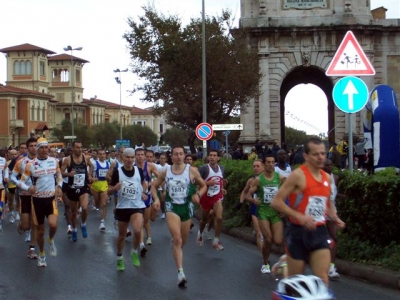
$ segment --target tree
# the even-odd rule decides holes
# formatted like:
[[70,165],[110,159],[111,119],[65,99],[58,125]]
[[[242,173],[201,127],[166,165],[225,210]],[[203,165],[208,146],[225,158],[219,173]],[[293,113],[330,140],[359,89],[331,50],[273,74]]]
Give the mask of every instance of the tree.
[[165,133],[163,135],[163,140],[166,144],[173,145],[187,145],[188,143],[188,139],[191,133],[189,131],[173,127],[174,128],[168,129],[167,129]]
[[[127,20],[132,30],[124,35],[129,47],[132,61],[133,70],[144,82],[133,87],[133,91],[140,90],[144,93],[143,101],[155,103],[159,100],[163,100],[163,106],[155,106],[154,113],[159,115],[163,114],[169,124],[178,128],[191,131],[189,143],[193,151],[195,138],[194,129],[203,120],[202,111],[202,66],[201,43],[202,23],[201,19],[191,19],[190,24],[183,27],[180,18],[176,16],[165,16],[157,12],[153,6],[143,7],[144,13],[137,23],[132,17]],[[241,30],[235,30],[235,39],[230,33],[231,25],[231,16],[229,12],[223,11],[220,17],[206,17],[206,23],[207,89],[206,93],[207,103],[207,122],[212,123],[225,123],[230,117],[235,116],[244,111],[250,99],[257,96],[261,75],[258,61],[257,50],[249,47],[246,33]]]
[[157,143],[157,136],[149,127],[135,124],[136,125],[131,125],[123,127],[123,135],[124,139],[130,140],[130,145],[134,148],[135,145],[140,145],[144,143],[146,147],[147,146],[156,145]]
[[[78,140],[82,142],[83,147],[89,147],[92,143],[92,139],[93,133],[91,128],[82,121],[84,120],[75,120],[74,133],[76,137],[76,140]],[[54,128],[52,132],[52,136],[55,137],[56,141],[62,141],[66,142],[70,140],[64,140],[64,136],[70,136],[72,132],[72,128],[71,123],[69,120],[63,120],[61,124],[61,128]]]
[[103,149],[107,149],[113,145],[115,145],[117,140],[119,136],[119,127],[118,123],[115,121],[111,123],[106,122],[106,123],[97,124],[92,126],[93,130],[93,140]]
[[296,130],[296,129],[289,127],[285,127],[285,141],[288,148],[289,149],[295,148],[298,145],[303,145],[306,143],[309,138],[305,131]]

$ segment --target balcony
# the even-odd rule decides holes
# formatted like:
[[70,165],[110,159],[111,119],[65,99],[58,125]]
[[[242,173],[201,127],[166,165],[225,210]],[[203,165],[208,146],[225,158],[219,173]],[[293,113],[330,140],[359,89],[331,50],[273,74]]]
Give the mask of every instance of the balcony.
[[24,128],[24,121],[19,119],[13,119],[15,120],[10,120],[10,127],[13,128]]

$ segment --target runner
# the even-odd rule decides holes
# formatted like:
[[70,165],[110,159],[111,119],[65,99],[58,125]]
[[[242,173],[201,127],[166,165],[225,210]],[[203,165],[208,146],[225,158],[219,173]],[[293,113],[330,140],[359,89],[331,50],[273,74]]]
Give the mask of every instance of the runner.
[[[67,196],[68,184],[68,177],[64,175],[63,174],[62,197],[62,201],[64,204],[64,213],[67,223],[67,234],[70,235],[72,234],[72,220],[71,222],[72,214],[69,200]],[[62,163],[63,165],[64,160],[72,154],[72,147],[68,146],[65,150],[60,152],[60,158],[59,162],[60,170],[62,167]],[[64,155],[64,157],[61,156]]]
[[134,232],[131,254],[132,264],[137,267],[139,267],[140,263],[138,251],[144,219],[143,216],[145,205],[144,201],[148,198],[145,192],[147,188],[147,184],[144,178],[143,171],[137,167],[133,165],[135,154],[134,148],[127,148],[123,150],[124,160],[124,165],[119,168],[115,168],[112,174],[110,185],[108,188],[108,194],[111,195],[117,192],[118,194],[118,201],[115,214],[118,221],[117,256],[117,270],[122,272],[125,268],[122,254],[127,231],[129,224],[131,224]]
[[[55,198],[61,197],[62,193],[62,178],[59,166],[55,158],[48,156],[49,149],[47,140],[43,138],[39,138],[37,142],[37,157],[28,163],[21,178],[19,186],[22,190],[27,191],[32,195],[32,206],[33,222],[37,229],[38,234],[37,239],[40,252],[38,262],[39,267],[47,267],[44,245],[45,225],[44,226],[45,216],[48,220],[49,230],[48,243],[50,255],[54,257],[58,254],[53,238],[57,230],[57,219],[58,215],[57,204]],[[57,186],[55,184],[55,177]]]
[[77,239],[77,229],[76,225],[77,221],[77,216],[79,205],[82,209],[81,218],[81,229],[83,238],[87,238],[87,234],[86,221],[88,214],[89,188],[87,183],[92,182],[93,166],[89,159],[85,158],[82,152],[82,143],[78,141],[74,141],[72,144],[72,152],[71,156],[65,158],[61,170],[63,176],[68,177],[68,183],[67,196],[69,200],[72,216],[71,215],[72,231],[71,240],[75,242]]
[[96,203],[96,208],[100,203],[101,213],[101,219],[99,229],[100,231],[104,232],[106,231],[105,222],[106,217],[107,213],[107,206],[108,194],[107,196],[108,184],[106,178],[107,173],[110,168],[110,163],[106,159],[105,149],[101,149],[97,151],[99,160],[95,160],[94,167],[94,180],[91,186],[91,191],[94,198],[94,202]]
[[9,159],[6,166],[4,174],[5,178],[5,182],[7,183],[7,203],[10,214],[10,218],[9,219],[10,223],[14,223],[16,221],[18,222],[20,219],[19,210],[19,206],[17,203],[17,209],[15,209],[15,199],[16,195],[15,193],[16,189],[16,185],[10,180],[10,172],[12,171],[9,167],[13,159],[17,158],[18,154],[17,150],[13,149],[11,149],[9,155]]
[[282,176],[285,178],[286,178],[290,175],[292,171],[290,166],[288,162],[287,161],[287,155],[285,150],[278,150],[277,153],[277,162],[275,165],[275,172],[277,172]]
[[215,216],[215,236],[213,242],[213,247],[217,250],[224,250],[224,248],[221,244],[219,239],[222,227],[222,222],[223,208],[222,203],[223,197],[226,193],[226,191],[223,187],[223,181],[224,171],[223,167],[218,165],[219,159],[219,153],[217,150],[211,149],[208,156],[208,164],[200,167],[199,172],[208,187],[207,193],[204,193],[200,201],[202,212],[202,216],[197,237],[197,244],[201,246],[203,245],[203,231],[208,221],[211,208],[214,212]]
[[263,236],[259,224],[256,214],[257,206],[260,202],[256,194],[254,193],[252,198],[246,199],[248,193],[252,182],[256,178],[264,171],[264,166],[261,159],[256,159],[253,163],[253,168],[254,176],[248,180],[245,187],[242,191],[240,197],[240,203],[238,207],[240,209],[245,199],[250,202],[250,212],[255,233],[256,233],[256,242],[258,247],[262,252],[263,240]]
[[[165,219],[165,199],[166,193],[165,188],[165,184],[163,185],[161,185],[158,190],[158,194],[160,201],[160,205],[162,214],[161,219]],[[159,159],[159,164],[156,164],[157,169],[159,173],[160,173],[167,168],[167,157],[165,153],[161,153]]]
[[[142,147],[135,150],[135,162],[134,166],[136,166],[142,169],[147,183],[149,188],[151,185],[151,179],[153,175],[158,178],[159,174],[156,167],[153,163],[145,161],[145,151]],[[151,210],[151,205],[152,201],[150,191],[146,190],[148,198],[145,202],[146,206],[144,213],[144,230],[145,228],[147,238],[146,242],[147,246],[152,244],[150,224]],[[143,258],[146,254],[147,250],[144,243],[144,233],[142,233],[141,241],[140,246],[140,253]]]
[[8,178],[5,177],[5,171],[7,163],[6,159],[5,158],[0,156],[0,214],[0,232],[2,232],[2,227],[3,211],[5,210],[6,206],[5,207],[6,192],[5,185],[4,187],[3,182],[7,184]]
[[[285,181],[272,201],[271,206],[273,208],[289,217],[289,224],[286,229],[285,236],[285,248],[287,255],[288,276],[304,273],[305,261],[309,261],[313,274],[321,278],[327,286],[329,284],[328,273],[330,264],[329,237],[325,224],[325,215],[327,214],[336,224],[340,228],[344,228],[345,224],[338,218],[333,205],[330,200],[330,176],[322,170],[326,157],[326,151],[325,146],[321,139],[317,138],[310,138],[306,144],[304,150],[304,155],[305,163],[294,171]],[[285,204],[285,200],[289,195],[289,206]]]
[[[172,237],[173,255],[178,272],[178,287],[185,287],[187,280],[183,270],[183,247],[187,240],[190,228],[191,220],[191,210],[189,204],[191,201],[198,205],[202,195],[206,193],[207,187],[196,168],[184,163],[184,148],[179,146],[172,149],[172,166],[168,165],[166,169],[162,171],[160,175],[153,183],[150,190],[154,200],[154,206],[159,203],[157,192],[158,187],[165,181],[166,183],[166,219],[168,227]],[[196,193],[196,185],[200,187]]]
[[271,273],[269,259],[272,243],[278,246],[282,244],[283,234],[283,224],[278,214],[270,205],[273,198],[277,192],[284,178],[278,173],[274,171],[275,167],[275,158],[271,155],[267,155],[263,161],[265,171],[252,181],[251,185],[246,198],[250,201],[253,199],[253,194],[257,192],[257,197],[259,201],[257,206],[256,215],[264,238],[262,250],[263,262],[261,269],[261,273]]
[[[25,241],[30,242],[28,252],[28,258],[35,259],[39,258],[35,252],[35,246],[37,238],[37,230],[33,223],[31,201],[32,197],[30,193],[22,190],[18,187],[18,191],[20,199],[20,221],[17,227],[18,232],[21,234],[26,231]],[[20,156],[18,161],[16,162],[10,177],[11,181],[17,186],[19,187],[20,183],[20,179],[24,172],[27,164],[36,158],[37,152],[37,140],[35,137],[31,137],[24,143],[20,145]],[[28,149],[26,153],[26,148]]]

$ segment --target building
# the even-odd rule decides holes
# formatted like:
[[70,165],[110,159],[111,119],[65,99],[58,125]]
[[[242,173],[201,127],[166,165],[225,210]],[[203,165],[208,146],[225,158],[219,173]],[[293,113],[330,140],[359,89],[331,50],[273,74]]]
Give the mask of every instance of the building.
[[159,136],[165,132],[167,126],[163,117],[153,116],[151,109],[142,109],[120,105],[112,102],[95,98],[87,99],[83,98],[84,87],[83,82],[83,66],[90,61],[68,54],[57,54],[50,50],[29,44],[23,44],[0,49],[1,52],[6,54],[7,64],[7,78],[6,85],[0,85],[0,143],[0,147],[18,144],[33,135],[51,136],[51,130],[61,124],[63,120],[76,120],[81,121],[90,126],[106,122],[116,121],[124,126],[138,124],[149,127]]

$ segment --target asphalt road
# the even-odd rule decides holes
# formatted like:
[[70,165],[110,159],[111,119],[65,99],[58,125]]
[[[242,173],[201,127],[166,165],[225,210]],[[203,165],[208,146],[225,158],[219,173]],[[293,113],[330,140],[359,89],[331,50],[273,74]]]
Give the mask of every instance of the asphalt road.
[[[66,224],[63,218],[59,217],[59,230],[56,235],[55,242],[58,249],[57,257],[47,256],[47,268],[39,268],[36,260],[27,259],[28,243],[17,233],[16,224],[10,224],[6,218],[3,222],[4,233],[0,237],[0,255],[1,261],[0,284],[0,299],[44,299],[48,300],[79,299],[215,299],[270,299],[271,292],[276,286],[276,282],[270,276],[260,272],[261,256],[256,247],[246,242],[224,235],[220,238],[225,250],[217,251],[213,249],[210,242],[206,242],[202,248],[196,245],[197,222],[184,249],[184,269],[188,281],[187,288],[183,290],[177,287],[177,275],[169,243],[170,237],[164,220],[158,218],[152,225],[152,235],[153,245],[148,247],[147,257],[141,259],[141,268],[135,268],[130,262],[129,254],[132,244],[131,238],[126,242],[124,251],[125,271],[117,273],[115,243],[117,233],[112,224],[111,203],[106,223],[107,229],[104,234],[98,230],[100,218],[98,211],[90,211],[88,222],[88,239],[83,239],[79,230],[77,242],[71,242],[66,233]],[[365,283],[343,276],[339,280],[330,284],[338,299],[366,300],[386,299],[400,299],[399,291]],[[271,263],[277,262],[277,256],[271,255]]]

